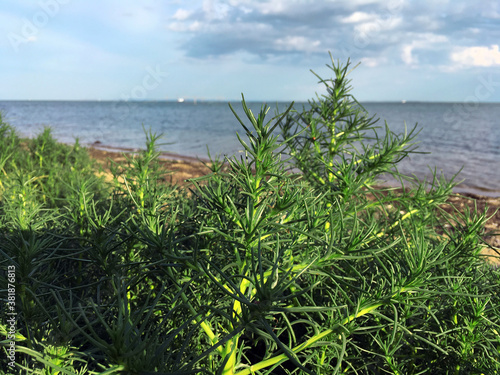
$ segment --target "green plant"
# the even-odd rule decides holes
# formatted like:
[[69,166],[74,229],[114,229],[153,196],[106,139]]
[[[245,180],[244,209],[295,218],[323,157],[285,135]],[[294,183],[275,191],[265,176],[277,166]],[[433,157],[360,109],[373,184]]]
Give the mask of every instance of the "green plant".
[[416,135],[416,126],[408,133],[398,135],[392,132],[386,123],[384,138],[376,132],[378,119],[369,116],[361,105],[350,93],[352,89],[348,75],[351,71],[349,59],[345,65],[336,64],[332,57],[332,65],[328,67],[333,71],[334,79],[322,79],[314,73],[325,87],[326,94],[309,101],[308,108],[290,115],[280,126],[284,139],[289,139],[287,151],[293,160],[292,164],[300,169],[305,177],[314,184],[323,185],[340,193],[346,200],[361,187],[373,184],[376,177],[384,173],[396,173],[392,168],[410,153],[415,151],[414,142]]
[[[397,162],[415,150],[416,130],[397,136],[386,127],[378,137],[375,118],[369,117],[349,92],[348,66],[332,60],[333,80],[322,80],[327,92],[299,112],[291,106],[284,112],[267,121],[268,107],[264,105],[256,116],[242,100],[245,119],[238,118],[245,135],[237,135],[244,150],[239,156],[211,159],[207,175],[193,180],[189,191],[166,184],[157,146],[160,136],[146,130],[146,149],[113,166],[113,182],[106,184],[78,142],[72,147],[57,144],[47,129],[33,140],[21,140],[7,124],[0,123],[0,266],[15,266],[17,320],[15,337],[18,352],[14,369],[1,362],[0,371],[33,374],[306,374],[425,374],[499,374],[500,317],[498,292],[500,272],[483,261],[481,253],[486,215],[476,210],[447,212],[442,209],[455,183],[434,174],[431,181],[421,182],[397,172]],[[391,173],[401,181],[402,190],[376,185],[383,173]],[[9,338],[6,310],[0,312],[0,335]],[[11,281],[0,272],[1,299],[5,299]],[[0,345],[6,351],[11,341],[6,338]]]

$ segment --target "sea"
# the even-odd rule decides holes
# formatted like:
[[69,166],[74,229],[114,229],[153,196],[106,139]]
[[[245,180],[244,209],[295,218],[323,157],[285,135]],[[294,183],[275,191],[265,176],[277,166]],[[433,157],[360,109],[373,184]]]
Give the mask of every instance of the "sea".
[[[113,150],[136,150],[145,148],[146,131],[162,136],[160,148],[165,157],[207,159],[208,151],[212,155],[238,155],[243,148],[235,134],[245,135],[245,131],[229,107],[230,104],[246,125],[250,124],[243,111],[241,103],[186,101],[180,102],[168,101],[0,101],[0,111],[5,122],[11,125],[23,136],[34,137],[46,127],[51,127],[53,136],[60,142],[71,144],[77,139],[83,145]],[[454,191],[500,198],[500,103],[373,102],[361,103],[369,115],[379,117],[380,134],[383,135],[386,123],[395,134],[400,134],[417,126],[418,153],[412,154],[398,164],[398,172],[429,180],[435,171],[448,179],[459,173],[455,180],[461,181]],[[275,103],[266,103],[270,108],[268,115],[269,119],[286,109],[289,103]],[[249,102],[248,106],[256,115],[265,103]],[[301,110],[308,103],[295,103],[294,108]]]

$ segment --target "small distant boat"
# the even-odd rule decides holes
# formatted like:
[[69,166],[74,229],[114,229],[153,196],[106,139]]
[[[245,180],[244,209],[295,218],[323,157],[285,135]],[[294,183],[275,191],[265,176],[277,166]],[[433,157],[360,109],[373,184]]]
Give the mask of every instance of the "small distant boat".
[[181,97],[182,98],[178,98],[177,101],[178,103],[182,103],[186,100],[185,99]]
[[406,103],[406,100],[401,100],[401,103],[404,104]]

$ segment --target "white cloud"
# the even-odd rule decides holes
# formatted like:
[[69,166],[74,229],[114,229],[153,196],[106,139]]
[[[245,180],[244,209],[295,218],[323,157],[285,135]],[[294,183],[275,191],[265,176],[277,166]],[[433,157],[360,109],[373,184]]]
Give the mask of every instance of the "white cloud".
[[252,9],[244,6],[242,6],[239,8],[242,12],[243,11],[244,14],[247,14],[252,13]]
[[500,53],[498,45],[492,45],[491,48],[481,46],[469,47],[457,49],[451,54],[451,60],[460,65],[465,66],[479,66],[483,67],[500,66]]
[[192,32],[199,31],[203,26],[204,25],[200,22],[198,21],[194,21],[189,24],[181,22],[176,22],[170,23],[167,27],[168,30],[176,32]]
[[405,64],[410,65],[414,65],[418,63],[418,57],[414,55],[414,50],[418,49],[422,50],[427,49],[433,49],[435,44],[444,43],[448,41],[447,37],[443,35],[439,35],[430,33],[425,33],[421,34],[417,34],[412,42],[403,45],[402,48],[401,58]]
[[216,0],[203,0],[202,8],[208,20],[222,20],[226,18],[230,10],[230,6]]
[[275,45],[278,50],[289,51],[315,52],[319,50],[318,48],[322,43],[318,40],[311,40],[305,37],[301,36],[288,36],[284,38],[280,38],[275,41]]
[[249,5],[251,5],[255,3],[255,1],[253,0],[229,0],[229,4],[232,6]]
[[280,0],[266,0],[262,1],[248,0],[230,0],[229,4],[234,7],[237,7],[245,13],[249,13],[253,11],[256,11],[262,14],[271,15],[275,15],[293,11],[294,6],[300,5],[302,3],[300,1]]
[[182,21],[188,18],[193,13],[189,11],[184,9],[178,9],[174,15],[173,14],[172,18],[177,20]]
[[401,56],[401,58],[405,64],[410,65],[414,64],[418,61],[417,60],[412,54],[414,47],[415,47],[413,43],[408,45],[403,46],[403,50]]
[[234,0],[230,0],[229,2],[231,6],[236,7],[246,14],[250,13],[254,11],[261,14],[279,16],[281,15],[300,14],[304,8],[309,8],[309,5],[316,6],[317,2],[310,0],[302,0],[304,1],[297,0],[293,1],[287,0],[266,0],[262,1]]
[[289,8],[288,3],[282,0],[278,0],[262,4],[259,8],[260,12],[264,14],[279,14],[283,13]]
[[349,16],[343,19],[342,20],[343,23],[354,23],[365,22],[371,20],[375,17],[377,17],[375,15],[363,12],[354,12]]
[[381,15],[372,13],[368,13],[360,11],[356,11],[340,21],[345,24],[355,24],[354,31],[359,34],[366,36],[383,31],[392,30],[398,27],[402,22],[402,17],[391,14],[385,14]]
[[[374,4],[379,4],[377,3],[383,4],[387,3],[387,0],[341,0],[337,2],[350,7],[354,7],[367,5]],[[396,0],[399,1],[404,1],[402,0]]]
[[363,66],[370,67],[375,67],[387,62],[387,58],[383,57],[374,58],[370,57],[364,57],[360,59],[362,60],[361,61],[363,65]]
[[355,26],[355,31],[363,35],[369,35],[372,33],[377,33],[381,31],[393,30],[399,26],[402,22],[402,17],[396,17],[390,18],[385,20],[379,17],[374,17],[372,21],[361,23]]
[[419,15],[414,17],[413,20],[418,27],[419,30],[424,30],[431,31],[438,30],[442,27],[443,23],[443,21],[439,18],[438,18],[433,14],[422,14],[424,15]]

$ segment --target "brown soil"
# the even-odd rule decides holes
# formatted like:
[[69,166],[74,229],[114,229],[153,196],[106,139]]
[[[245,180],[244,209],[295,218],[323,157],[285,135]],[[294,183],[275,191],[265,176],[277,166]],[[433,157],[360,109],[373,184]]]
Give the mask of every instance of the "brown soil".
[[[500,197],[488,197],[471,194],[457,194],[450,197],[449,202],[453,204],[455,208],[462,212],[468,208],[472,209],[476,206],[479,213],[486,212],[488,217],[490,217],[485,226],[486,234],[484,238],[486,246],[483,252],[496,266],[500,266]],[[162,154],[161,160],[167,170],[173,172],[168,178],[173,183],[180,185],[187,185],[186,180],[202,176],[208,173],[209,169],[203,164],[206,160],[202,161],[194,158],[185,157],[173,154]],[[115,152],[92,147],[88,149],[90,156],[96,160],[103,167],[104,175],[110,178],[109,169],[110,159],[116,162],[125,162],[124,152],[131,152],[134,150],[122,150],[123,152]],[[443,205],[443,209],[448,212],[452,212],[454,208],[450,205]]]
[[[206,160],[201,161],[195,158],[185,157],[172,154],[162,154],[161,161],[164,165],[166,170],[172,172],[167,177],[171,182],[180,185],[185,185],[187,180],[189,179],[206,175],[209,171],[208,167],[203,164],[203,162],[207,163]],[[103,167],[105,174],[109,169],[110,159],[118,163],[127,161],[123,154],[124,153],[134,152],[131,150],[123,150],[123,152],[116,152],[95,148],[88,148],[90,156],[96,160]]]

